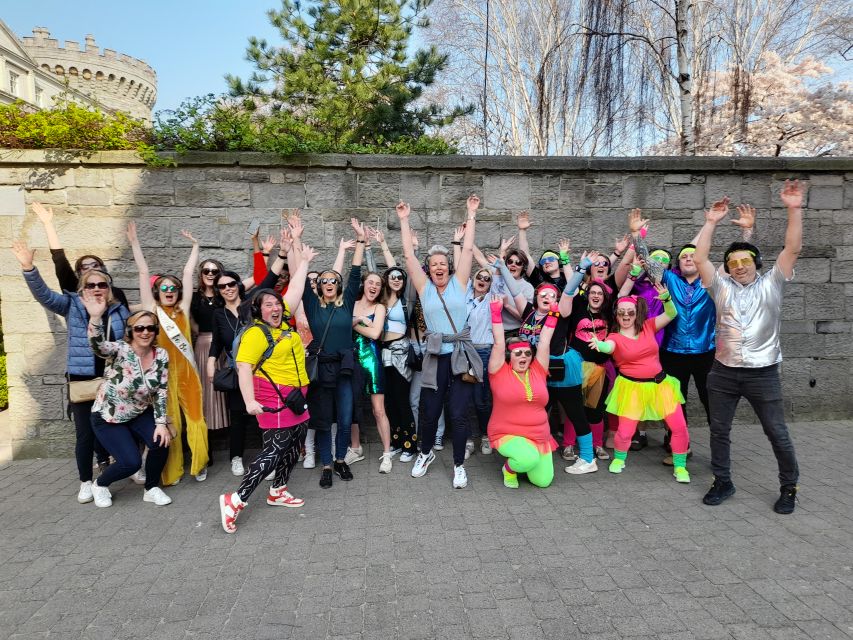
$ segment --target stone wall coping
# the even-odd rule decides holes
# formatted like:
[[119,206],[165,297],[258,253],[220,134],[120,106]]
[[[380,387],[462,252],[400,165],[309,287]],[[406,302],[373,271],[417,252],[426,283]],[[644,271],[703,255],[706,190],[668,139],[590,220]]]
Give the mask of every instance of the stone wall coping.
[[[474,156],[470,155],[420,156],[338,154],[297,154],[286,156],[271,153],[249,152],[215,152],[194,151],[183,154],[164,152],[159,155],[173,160],[180,166],[281,167],[396,170],[405,169],[463,170],[512,172],[545,171],[643,171],[684,173],[703,171],[768,172],[853,171],[853,157],[731,157],[709,156],[682,157],[676,156],[598,157],[496,156]],[[93,152],[57,149],[36,150],[0,149],[0,165],[107,166],[144,166],[144,162],[135,151],[101,151]]]

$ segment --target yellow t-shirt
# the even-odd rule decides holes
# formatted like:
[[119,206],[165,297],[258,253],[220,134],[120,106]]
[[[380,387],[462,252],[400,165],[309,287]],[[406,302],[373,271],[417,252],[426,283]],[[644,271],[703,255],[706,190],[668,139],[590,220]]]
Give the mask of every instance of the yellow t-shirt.
[[[262,366],[264,370],[276,384],[291,386],[305,386],[309,383],[305,367],[305,353],[302,341],[298,333],[288,330],[268,327],[274,341],[278,341],[270,358],[265,361]],[[256,325],[248,328],[242,336],[235,361],[250,364],[255,367],[268,347],[268,342],[262,329]],[[259,371],[255,371],[255,376],[266,379]],[[279,337],[283,332],[287,334],[278,342]]]

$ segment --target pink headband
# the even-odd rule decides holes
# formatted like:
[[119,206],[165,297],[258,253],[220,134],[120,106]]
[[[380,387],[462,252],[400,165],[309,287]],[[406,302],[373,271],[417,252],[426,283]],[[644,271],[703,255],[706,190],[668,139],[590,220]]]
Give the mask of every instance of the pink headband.
[[603,280],[599,279],[593,279],[589,286],[591,286],[594,284],[601,286],[605,290],[608,295],[612,295],[613,291],[611,287],[604,282]]
[[559,295],[559,291],[557,287],[550,283],[541,283],[536,289],[536,294],[545,289],[549,289],[553,291],[556,295]]
[[637,304],[638,299],[636,295],[632,295],[628,296],[625,296],[618,299],[617,304],[624,302],[630,303],[636,306]]
[[155,274],[150,276],[150,286],[153,287],[155,283],[160,277],[159,275]]
[[530,341],[517,339],[508,343],[507,348],[510,352],[516,348],[522,347],[531,348]]

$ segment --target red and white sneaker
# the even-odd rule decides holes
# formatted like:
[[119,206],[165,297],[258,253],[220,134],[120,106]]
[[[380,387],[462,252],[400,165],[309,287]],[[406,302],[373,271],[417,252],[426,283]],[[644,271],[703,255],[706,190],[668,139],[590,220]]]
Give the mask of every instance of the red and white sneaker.
[[300,507],[304,505],[304,500],[300,498],[296,498],[287,491],[287,485],[277,488],[271,487],[267,500],[267,504],[273,506]]
[[219,502],[222,526],[225,532],[230,534],[236,532],[236,520],[240,512],[245,508],[246,504],[242,502],[236,492],[220,495]]

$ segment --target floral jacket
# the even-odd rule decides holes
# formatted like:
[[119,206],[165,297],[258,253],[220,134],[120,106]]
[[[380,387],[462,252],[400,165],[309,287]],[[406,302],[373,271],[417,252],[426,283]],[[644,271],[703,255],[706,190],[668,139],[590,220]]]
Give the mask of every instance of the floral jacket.
[[104,382],[99,389],[92,410],[100,412],[103,419],[109,423],[121,423],[126,422],[142,414],[148,407],[153,405],[155,422],[165,422],[166,413],[169,355],[163,348],[155,347],[154,360],[148,369],[143,371],[141,361],[128,343],[124,341],[105,341],[102,327],[98,327],[95,334],[90,339],[94,353],[108,360],[104,372]]

